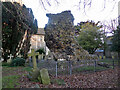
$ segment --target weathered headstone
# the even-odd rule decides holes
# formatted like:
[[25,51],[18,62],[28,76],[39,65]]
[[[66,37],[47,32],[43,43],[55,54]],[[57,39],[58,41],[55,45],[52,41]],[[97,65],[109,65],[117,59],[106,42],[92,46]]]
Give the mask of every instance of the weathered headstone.
[[104,57],[103,55],[103,59],[106,59],[105,55]]
[[42,82],[42,84],[48,84],[46,85],[50,84],[50,76],[49,78],[48,70],[44,68],[40,70],[40,74]]
[[21,57],[19,58],[23,57],[20,53],[17,57]]
[[35,88],[39,88],[41,87],[37,84],[36,83]]
[[98,65],[104,67],[109,68],[109,65],[107,63],[101,62],[102,63],[98,63]]
[[37,69],[36,56],[40,54],[39,53],[34,51],[34,48],[33,50],[32,48],[31,53],[28,54],[28,57],[32,56],[33,64],[33,69]]
[[45,56],[45,60],[53,60],[53,56],[52,52],[49,52],[48,55]]
[[41,60],[42,59],[42,55],[39,55],[38,58],[38,60]]
[[43,55],[44,57],[43,53],[39,55],[38,58],[39,60],[43,60]]
[[112,56],[112,59],[114,59],[114,56]]
[[100,61],[102,58],[102,56],[99,56]]
[[9,63],[9,65],[12,61],[12,57],[13,57],[11,53],[9,57],[8,55],[9,59],[8,58],[7,63]]

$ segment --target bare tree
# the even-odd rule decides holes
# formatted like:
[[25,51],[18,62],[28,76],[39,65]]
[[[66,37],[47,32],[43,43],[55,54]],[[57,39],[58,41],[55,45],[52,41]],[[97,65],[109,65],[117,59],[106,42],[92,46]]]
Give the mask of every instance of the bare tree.
[[[47,10],[46,6],[51,6],[52,2],[51,0],[39,0],[40,6],[41,6],[45,9],[43,10]],[[58,0],[52,0],[56,3],[55,4],[59,5],[60,4]]]
[[[87,8],[91,8],[92,4],[95,0],[79,0],[78,4],[73,6],[76,6],[79,10],[83,9],[84,12],[83,12],[86,16],[86,10]],[[58,4],[56,5],[63,4],[59,2],[62,0],[39,0],[40,6],[41,6],[45,9],[43,10],[47,10],[46,6],[52,6],[53,3],[51,2],[54,1],[54,4]],[[102,9],[101,7],[102,11],[106,8],[106,4],[109,2],[114,4],[113,5],[112,7],[113,7],[111,11],[113,11],[115,6],[118,2],[120,0],[102,0],[104,4],[103,7]],[[68,2],[68,4],[69,4],[69,3]]]
[[[79,5],[76,5],[80,11],[82,8],[86,16],[86,9],[89,8],[90,9],[93,4],[93,2],[96,0],[80,0],[78,4]],[[113,3],[112,10],[110,11],[113,11],[115,6],[118,2],[118,0],[102,0],[103,4],[104,2],[103,8],[101,8],[102,10],[101,11],[105,10],[107,2],[108,3],[109,2]],[[83,6],[81,9],[82,4]]]

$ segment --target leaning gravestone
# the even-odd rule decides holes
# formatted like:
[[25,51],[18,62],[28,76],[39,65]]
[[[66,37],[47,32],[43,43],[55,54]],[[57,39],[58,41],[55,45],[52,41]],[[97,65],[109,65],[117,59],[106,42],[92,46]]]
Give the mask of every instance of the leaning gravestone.
[[48,70],[43,68],[43,69],[40,70],[40,74],[42,82],[42,84],[48,84],[46,85],[50,84],[50,78],[48,72]]
[[54,57],[56,60],[61,59],[61,56],[63,60],[64,59],[68,60],[68,55],[72,56],[71,57],[71,60],[75,60],[77,59],[81,60],[82,59],[80,55],[84,56],[85,58],[85,59],[90,56],[88,52],[81,47],[79,45],[75,38],[75,34],[74,23],[73,24],[74,19],[73,14],[72,16],[71,11],[64,11],[64,12],[56,14],[46,14],[46,15],[49,19],[48,23],[45,27],[45,40],[47,47],[51,50],[49,51],[53,52]]

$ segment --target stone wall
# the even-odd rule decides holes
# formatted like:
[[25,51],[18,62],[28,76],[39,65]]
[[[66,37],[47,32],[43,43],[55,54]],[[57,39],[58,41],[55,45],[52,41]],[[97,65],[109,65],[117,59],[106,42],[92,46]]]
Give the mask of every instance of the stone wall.
[[3,2],[12,2],[12,3],[16,2],[20,4],[22,7],[23,3],[22,0],[0,0]]
[[83,49],[83,48],[79,46],[75,38],[75,34],[74,23],[73,24],[74,19],[73,14],[72,16],[71,11],[64,11],[64,12],[56,14],[49,14],[45,15],[49,18],[48,24],[45,27],[45,41],[47,46],[53,54],[55,59],[57,60],[60,59],[73,60],[78,59],[76,60],[85,59],[89,59],[91,58],[88,52]]

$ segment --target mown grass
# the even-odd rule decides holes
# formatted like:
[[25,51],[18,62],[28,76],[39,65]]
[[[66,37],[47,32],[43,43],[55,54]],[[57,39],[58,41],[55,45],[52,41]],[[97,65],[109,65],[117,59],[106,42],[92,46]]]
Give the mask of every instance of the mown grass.
[[19,67],[15,66],[17,67],[10,67],[9,64],[5,63],[3,63],[2,66],[2,88],[14,88],[20,85],[19,80],[19,78],[23,75],[27,75],[27,74],[23,72],[27,71],[27,72],[31,71],[31,67],[17,66]]
[[50,82],[53,84],[64,85],[65,85],[65,81],[62,79],[54,79]]
[[104,67],[100,67],[88,66],[83,66],[85,67],[76,68],[75,71],[77,72],[90,71],[94,71],[103,70],[107,69]]
[[[113,59],[103,59],[98,61],[99,62],[103,62],[109,64],[113,64]],[[118,65],[118,60],[116,59],[114,59],[114,64]]]
[[28,72],[32,70],[32,68],[30,67],[24,67],[23,69],[24,71],[28,71]]
[[13,88],[18,85],[19,85],[21,84],[16,81],[18,81],[20,76],[18,75],[11,75],[7,76],[3,76],[2,79],[2,88]]
[[[16,72],[20,69],[20,71],[24,72],[27,71],[27,72],[31,71],[32,68],[30,67],[23,67],[25,66],[21,67],[22,66],[16,67],[10,67],[9,64],[5,63],[2,64],[3,67],[2,72],[3,70],[2,74],[3,72],[2,81],[2,87],[5,88],[13,88],[21,84],[18,82],[20,77],[22,76]],[[92,66],[82,66],[78,68],[72,69],[72,74],[77,73],[88,71],[92,71],[92,72],[101,70],[105,70],[108,68],[97,66],[95,69],[94,65]],[[105,59],[103,60],[98,61],[100,62],[104,62],[108,64],[112,64],[111,65],[112,68],[113,60]],[[64,80],[53,80],[52,83],[57,83],[59,85],[64,85]],[[62,74],[63,75],[69,74],[69,70],[65,71],[64,70],[62,71],[58,71],[58,75]],[[117,64],[118,63],[117,60],[114,60],[114,63]],[[21,75],[26,75],[24,73]],[[55,74],[55,70],[53,73]],[[12,74],[13,73],[15,74]]]

